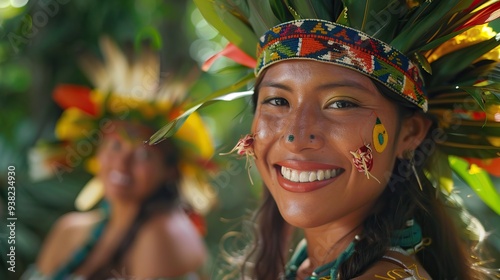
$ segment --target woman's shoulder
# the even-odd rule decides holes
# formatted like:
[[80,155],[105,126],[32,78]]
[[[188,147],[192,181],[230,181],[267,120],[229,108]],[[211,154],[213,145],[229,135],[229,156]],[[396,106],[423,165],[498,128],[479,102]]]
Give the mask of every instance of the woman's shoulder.
[[54,226],[54,229],[63,231],[70,230],[76,230],[87,227],[91,227],[104,218],[103,212],[99,210],[94,210],[86,212],[70,212],[63,215],[57,220]]
[[86,240],[91,229],[96,223],[102,219],[102,214],[98,211],[90,211],[88,212],[71,212],[63,215],[55,222],[46,238],[45,239],[37,260],[37,266],[42,273],[47,274],[51,274],[61,266],[82,243]]
[[165,213],[161,213],[154,216],[145,223],[138,233],[137,239],[134,243],[129,260],[134,267],[134,275],[142,275],[142,272],[146,273],[148,277],[159,276],[177,276],[200,269],[203,265],[206,259],[207,254],[205,245],[203,239],[198,232],[196,228],[187,215],[181,210],[175,210]]
[[360,276],[355,278],[356,280],[379,279],[383,279],[392,280],[396,279],[413,280],[413,279],[420,280],[428,280],[432,279],[427,272],[414,256],[409,255],[401,249],[394,248],[387,251],[385,255]]

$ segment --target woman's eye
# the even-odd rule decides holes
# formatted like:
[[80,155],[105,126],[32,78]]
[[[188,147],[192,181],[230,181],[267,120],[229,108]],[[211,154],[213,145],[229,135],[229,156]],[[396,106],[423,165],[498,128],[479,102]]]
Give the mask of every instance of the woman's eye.
[[283,98],[271,98],[264,101],[264,103],[266,103],[270,104],[274,106],[288,106],[289,104],[287,100]]
[[358,105],[352,102],[343,100],[338,100],[340,101],[335,101],[329,104],[328,107],[328,108],[339,109],[355,107],[358,107]]

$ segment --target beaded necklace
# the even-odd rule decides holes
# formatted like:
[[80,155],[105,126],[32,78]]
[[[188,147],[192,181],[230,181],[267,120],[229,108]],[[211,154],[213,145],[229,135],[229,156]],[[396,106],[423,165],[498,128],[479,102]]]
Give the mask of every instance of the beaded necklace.
[[[403,229],[394,231],[391,237],[391,246],[395,246],[406,250],[411,251],[422,242],[422,235],[420,226],[412,220],[407,222],[407,227]],[[315,280],[338,279],[338,271],[341,264],[355,252],[355,241],[352,241],[347,247],[339,256],[339,257],[331,262],[325,264],[318,267],[313,271],[312,275],[306,278],[306,280]],[[307,244],[304,239],[298,246],[298,248],[292,256],[289,262],[285,267],[285,280],[295,280],[297,276],[298,267],[307,259]]]

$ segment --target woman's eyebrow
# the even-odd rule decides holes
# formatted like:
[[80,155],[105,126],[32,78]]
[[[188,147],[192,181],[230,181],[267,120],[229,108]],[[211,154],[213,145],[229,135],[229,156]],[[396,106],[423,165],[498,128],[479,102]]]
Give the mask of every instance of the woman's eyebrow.
[[288,91],[292,91],[292,88],[283,83],[270,81],[263,81],[259,86],[259,88],[268,87],[277,88],[282,89]]

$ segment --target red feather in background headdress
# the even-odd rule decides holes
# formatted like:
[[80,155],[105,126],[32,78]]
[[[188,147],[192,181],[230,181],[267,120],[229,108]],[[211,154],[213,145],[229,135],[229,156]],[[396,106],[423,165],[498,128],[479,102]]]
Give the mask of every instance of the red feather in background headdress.
[[92,102],[90,97],[91,89],[84,86],[64,84],[58,86],[54,91],[53,98],[57,104],[61,107],[65,109],[73,107],[77,108],[86,113],[92,116],[97,116],[98,113],[96,104]]

